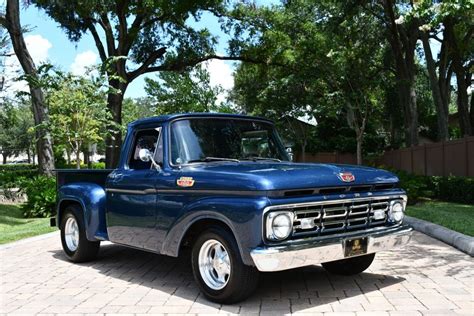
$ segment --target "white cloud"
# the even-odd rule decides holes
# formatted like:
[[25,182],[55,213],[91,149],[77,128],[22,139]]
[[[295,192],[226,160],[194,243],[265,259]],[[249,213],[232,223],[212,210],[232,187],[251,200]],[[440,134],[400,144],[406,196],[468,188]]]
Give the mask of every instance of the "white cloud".
[[88,68],[96,64],[97,58],[97,56],[93,51],[89,50],[82,53],[77,54],[74,61],[71,65],[71,72],[75,75],[81,76],[86,74],[87,72],[87,68]]
[[[28,91],[28,87],[25,81],[14,81],[17,77],[24,74],[17,58],[11,50],[11,56],[5,58],[4,62],[5,72],[4,70],[5,82],[5,89],[2,94],[9,97],[13,97],[18,91]],[[48,60],[49,51],[52,47],[52,44],[45,38],[40,35],[27,35],[24,39],[28,50],[36,66],[37,67]]]
[[47,62],[48,57],[48,52],[51,47],[52,49],[52,44],[45,38],[40,35],[27,35],[25,38],[26,45],[34,61],[37,66],[41,63]]
[[217,101],[220,102],[224,101],[226,98],[228,93],[227,91],[232,89],[234,85],[233,67],[227,63],[221,60],[214,59],[205,63],[205,68],[209,71],[210,77],[210,83],[213,87],[219,85],[226,90],[220,94]]

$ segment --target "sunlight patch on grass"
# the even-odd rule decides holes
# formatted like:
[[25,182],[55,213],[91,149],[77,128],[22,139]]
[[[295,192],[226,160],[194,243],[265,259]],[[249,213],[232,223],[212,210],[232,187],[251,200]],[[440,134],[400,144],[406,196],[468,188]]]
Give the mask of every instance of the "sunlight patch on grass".
[[469,205],[446,202],[432,201],[407,207],[407,215],[434,223],[450,229],[470,236],[474,236],[474,205]]
[[0,244],[3,244],[21,239],[38,235],[54,231],[56,228],[49,226],[49,218],[23,218],[20,206],[14,205],[0,204]]

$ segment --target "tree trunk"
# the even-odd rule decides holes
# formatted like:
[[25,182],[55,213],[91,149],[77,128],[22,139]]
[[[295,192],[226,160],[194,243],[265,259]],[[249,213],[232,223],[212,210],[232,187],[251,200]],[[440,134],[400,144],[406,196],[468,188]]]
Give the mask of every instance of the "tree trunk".
[[449,19],[445,21],[445,30],[444,34],[446,35],[447,39],[450,43],[450,49],[452,60],[452,64],[453,70],[456,76],[457,88],[457,104],[459,119],[459,123],[462,136],[472,135],[472,130],[469,113],[468,100],[467,87],[465,77],[466,79],[465,73],[466,71],[463,65],[463,61],[461,55],[457,39],[455,34],[453,22]]
[[111,125],[107,128],[112,132],[106,137],[106,168],[117,168],[120,157],[120,154],[122,142],[122,137],[120,127],[122,123],[122,110],[123,96],[128,85],[120,83],[116,80],[112,80],[108,82],[113,88],[121,91],[122,93],[119,94],[115,93],[108,93],[107,107],[112,115],[113,121],[116,125]]
[[357,165],[362,165],[363,162],[362,157],[362,152],[363,136],[361,135],[357,135],[356,139],[357,143],[356,157],[357,159]]
[[304,141],[303,142],[301,146],[301,151],[302,149],[301,153],[302,157],[301,155],[301,162],[306,162],[306,140]]
[[433,99],[435,104],[437,117],[437,130],[438,134],[437,136],[439,141],[444,141],[449,139],[448,121],[449,113],[446,111],[447,107],[443,102],[440,89],[438,76],[436,72],[436,65],[433,59],[430,45],[429,40],[428,33],[422,32],[420,33],[425,55],[429,77],[430,85]]
[[[21,65],[24,73],[36,79],[37,75],[36,67],[28,51],[24,40],[20,23],[19,0],[7,0],[6,11],[6,27],[9,33],[14,51]],[[39,172],[45,175],[52,176],[54,167],[54,158],[52,146],[52,141],[50,133],[42,127],[35,129],[37,143],[36,143],[39,167]],[[44,96],[42,90],[29,82],[33,113],[35,125],[42,125],[49,120],[48,110],[44,102]]]
[[80,149],[77,149],[75,155],[76,153],[76,169],[81,169],[81,164],[80,153]]
[[457,85],[458,89],[457,94],[457,105],[459,117],[460,127],[462,136],[473,135],[470,118],[468,104],[468,99],[467,88],[464,73],[464,69],[461,65],[462,72],[461,70],[455,71],[456,73]]
[[[451,101],[451,89],[452,69],[450,52],[450,48],[449,35],[446,34],[446,27],[443,33],[443,39],[439,55],[438,70],[438,84],[441,96],[443,102],[444,110],[447,114],[448,118],[448,133],[449,131],[449,105]],[[443,22],[444,24],[447,22]]]
[[417,103],[416,92],[415,81],[414,77],[410,80],[409,91],[409,100],[406,111],[408,113],[408,123],[409,125],[408,130],[408,134],[407,139],[409,138],[408,146],[414,146],[418,145],[418,120]]
[[383,23],[388,26],[387,34],[390,45],[395,58],[396,75],[399,98],[401,107],[404,108],[405,126],[405,138],[406,146],[418,145],[418,116],[416,99],[415,78],[415,50],[418,37],[418,31],[419,23],[418,19],[412,18],[406,26],[397,24],[394,11],[395,4],[390,0],[385,0],[383,4],[386,18],[388,20]]
[[66,154],[67,164],[70,165],[71,165],[71,154],[70,150],[66,149]]
[[84,165],[85,163],[90,170],[91,168],[90,153],[88,148],[90,147],[86,146],[88,145],[84,146],[83,152],[84,160]]
[[470,108],[470,117],[471,127],[474,131],[474,91],[471,91]]
[[4,166],[7,162],[7,156],[8,158],[7,154],[4,153],[2,154],[3,158],[3,164]]
[[27,160],[28,164],[31,164],[31,156],[29,148],[26,152],[27,154]]

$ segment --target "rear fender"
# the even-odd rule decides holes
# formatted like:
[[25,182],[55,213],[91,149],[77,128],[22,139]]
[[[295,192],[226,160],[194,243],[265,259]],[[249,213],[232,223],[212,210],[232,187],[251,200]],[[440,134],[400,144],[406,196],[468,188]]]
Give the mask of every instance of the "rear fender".
[[72,202],[78,203],[82,208],[86,234],[87,239],[91,241],[104,240],[108,240],[106,225],[105,209],[106,205],[106,194],[104,188],[99,185],[92,183],[79,183],[72,183],[61,186],[58,190],[57,205],[57,225],[59,226],[61,222],[65,207]]

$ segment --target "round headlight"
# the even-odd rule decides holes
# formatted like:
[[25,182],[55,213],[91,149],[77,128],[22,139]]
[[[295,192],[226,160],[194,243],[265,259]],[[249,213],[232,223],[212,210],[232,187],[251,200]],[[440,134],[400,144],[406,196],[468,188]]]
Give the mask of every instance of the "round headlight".
[[398,223],[402,221],[404,217],[404,210],[403,206],[401,202],[394,202],[391,207],[391,209],[389,213],[389,217],[392,222],[394,222]]
[[287,238],[291,232],[292,228],[292,222],[290,218],[287,214],[279,214],[273,219],[272,224],[273,235],[279,240]]

